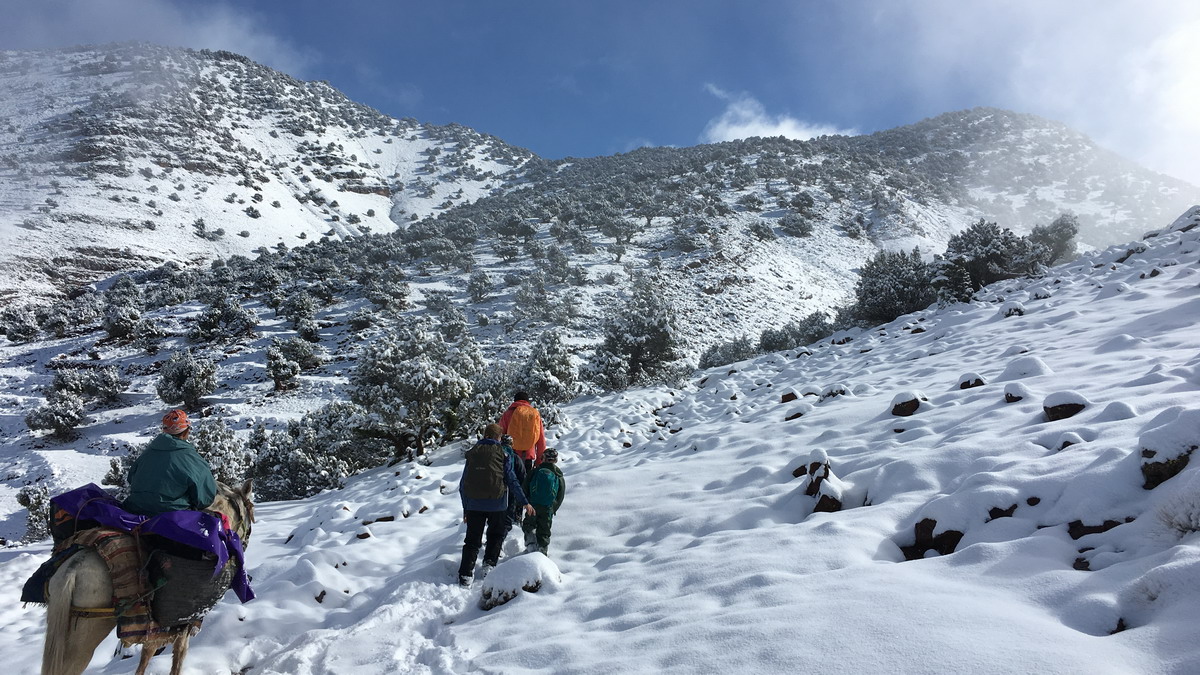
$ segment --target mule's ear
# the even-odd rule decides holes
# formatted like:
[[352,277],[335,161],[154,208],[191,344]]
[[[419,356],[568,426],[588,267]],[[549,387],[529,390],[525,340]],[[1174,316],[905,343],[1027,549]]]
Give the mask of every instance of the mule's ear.
[[253,487],[253,479],[248,479],[240,486],[239,490],[247,499],[252,495]]

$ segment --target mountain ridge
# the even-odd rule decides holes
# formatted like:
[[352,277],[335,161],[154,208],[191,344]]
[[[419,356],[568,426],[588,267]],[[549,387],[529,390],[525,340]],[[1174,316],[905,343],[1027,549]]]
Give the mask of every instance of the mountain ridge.
[[[981,216],[1022,232],[1071,208],[1080,213],[1082,240],[1094,246],[1128,240],[1193,203],[1200,189],[1135,168],[1058,123],[987,107],[948,113],[907,126],[859,137],[824,137],[808,141],[754,139],[687,148],[649,148],[607,157],[547,160],[460,125],[433,126],[391,117],[350,101],[328,83],[304,83],[230,52],[190,51],[137,43],[36,53],[4,51],[0,59],[0,89],[18,94],[0,112],[0,231],[21,281],[0,277],[0,303],[65,294],[78,285],[169,260],[191,266],[233,254],[249,255],[264,246],[297,245],[326,235],[341,238],[406,229],[416,221],[458,213],[474,218],[503,211],[553,219],[543,203],[530,208],[520,202],[561,192],[568,202],[606,201],[615,218],[633,221],[638,207],[658,206],[648,224],[694,213],[721,220],[752,192],[762,204],[807,194],[814,207],[769,209],[761,218],[771,225],[788,210],[802,213],[819,227],[841,228],[845,223],[879,246],[938,252],[949,235]],[[649,193],[631,201],[624,188],[633,178]]]

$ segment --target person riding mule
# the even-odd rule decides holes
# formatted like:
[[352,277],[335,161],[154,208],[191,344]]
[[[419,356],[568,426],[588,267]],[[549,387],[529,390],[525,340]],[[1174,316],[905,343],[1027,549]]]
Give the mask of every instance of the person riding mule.
[[[94,548],[81,548],[56,567],[45,586],[47,622],[42,671],[43,675],[77,675],[83,672],[100,642],[119,625],[114,605],[114,575],[100,551]],[[211,547],[215,557],[227,549],[227,558],[218,560],[217,571],[232,569],[231,578],[211,600],[209,606],[198,608],[196,614],[201,618],[231,585],[243,603],[254,598],[244,571],[243,544],[248,544],[254,519],[254,508],[251,499],[252,484],[248,481],[237,489],[218,483],[218,493],[207,513],[187,511],[170,513],[150,518],[130,514],[120,508],[120,504],[96,486],[90,485],[54,499],[70,496],[81,505],[78,511],[80,519],[98,522],[101,527],[81,532],[119,532],[106,526],[134,523],[134,531],[145,529],[162,532],[181,527],[173,520],[182,515],[185,523],[199,523],[205,531],[188,540],[194,544]],[[199,626],[189,620],[186,624],[159,629],[125,643],[143,645],[138,674],[144,673],[157,648],[173,643],[172,675],[178,675],[185,657],[190,637]],[[214,577],[211,566],[205,577]]]
[[187,510],[203,510],[209,506],[217,492],[212,469],[188,440],[191,428],[190,421],[183,410],[172,410],[162,418],[162,431],[132,464],[128,473],[129,494],[124,503],[124,508],[130,512],[150,516],[170,511]]
[[156,437],[129,470],[130,495],[123,504],[93,484],[52,498],[55,554],[26,585],[25,594],[35,601],[39,590],[48,607],[43,673],[80,673],[90,660],[92,651],[115,626],[122,644],[143,644],[142,661],[137,672],[143,673],[156,648],[174,644],[172,674],[179,673],[190,636],[199,629],[201,619],[231,586],[243,603],[254,597],[244,570],[243,544],[248,542],[254,517],[250,481],[235,489],[215,481],[210,468],[187,439],[191,427],[185,412],[176,409],[163,417],[163,433]]

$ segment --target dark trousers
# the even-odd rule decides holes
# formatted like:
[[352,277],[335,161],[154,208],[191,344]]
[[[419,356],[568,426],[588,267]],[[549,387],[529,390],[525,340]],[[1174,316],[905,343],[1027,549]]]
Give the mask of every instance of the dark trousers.
[[552,506],[535,506],[536,515],[532,517],[527,516],[522,523],[523,532],[526,545],[535,544],[540,552],[547,554],[550,540],[553,519]]
[[486,529],[487,546],[484,552],[484,564],[493,565],[497,564],[500,553],[507,530],[507,519],[505,511],[486,512],[467,510],[465,514],[467,530],[459,571],[459,576],[473,576],[475,564],[483,541],[485,527]]

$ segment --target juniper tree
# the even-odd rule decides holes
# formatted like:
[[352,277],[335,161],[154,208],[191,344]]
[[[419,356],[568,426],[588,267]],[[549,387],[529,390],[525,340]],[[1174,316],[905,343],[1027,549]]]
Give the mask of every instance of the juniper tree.
[[702,353],[699,362],[699,368],[704,369],[741,361],[753,357],[758,353],[755,342],[748,336],[741,336],[732,340],[711,345]]
[[50,536],[50,525],[51,509],[49,487],[44,484],[22,486],[16,497],[17,503],[27,509],[26,526],[26,532],[21,541],[31,543],[43,540]]
[[256,493],[264,500],[276,500],[305,498],[326,489],[335,489],[340,486],[342,478],[385,461],[388,454],[386,445],[361,435],[355,431],[366,424],[364,411],[358,406],[343,402],[335,402],[304,415],[301,419],[289,422],[286,431],[273,434],[256,455],[252,470]]
[[392,442],[397,455],[407,449],[410,461],[415,453],[407,447],[413,433],[416,437],[415,455],[424,455],[426,439],[441,436],[439,413],[456,407],[472,390],[471,376],[476,369],[455,355],[427,321],[420,320],[402,325],[365,346],[359,356],[357,365],[350,378],[350,399],[367,411],[363,433]]
[[217,365],[209,359],[195,356],[190,350],[184,350],[173,354],[161,368],[156,390],[160,398],[168,404],[182,403],[185,409],[194,410],[199,408],[203,397],[215,391],[217,384]]
[[778,328],[767,328],[761,333],[758,346],[762,352],[772,352],[786,350],[811,343],[834,332],[834,323],[830,321],[827,315],[821,312],[815,312],[800,320],[790,322]]
[[1042,261],[1047,266],[1053,265],[1057,262],[1073,258],[1076,252],[1075,238],[1078,234],[1079,224],[1077,216],[1071,213],[1064,213],[1046,226],[1035,226],[1029,236],[1030,241],[1044,250]]
[[130,382],[121,377],[117,366],[105,366],[98,368],[61,369],[56,371],[50,387],[55,392],[71,393],[85,400],[97,400],[103,402],[110,402],[118,399]]
[[576,395],[578,384],[578,369],[564,338],[564,332],[558,328],[552,328],[543,332],[535,345],[525,366],[522,381],[523,387],[535,400],[549,402],[563,402],[571,400]]
[[83,401],[81,397],[71,392],[52,392],[47,398],[47,404],[31,411],[25,416],[25,421],[28,427],[33,430],[50,430],[53,436],[63,439],[71,438],[76,427],[84,421]]
[[254,312],[245,308],[234,298],[228,294],[222,293],[203,311],[188,336],[194,341],[205,341],[229,339],[252,335],[258,323],[258,317]]
[[936,296],[932,285],[933,269],[921,259],[919,250],[915,249],[909,253],[880,251],[862,267],[855,288],[856,305],[854,309],[858,316],[869,323],[885,323],[900,315],[923,309],[935,300]]
[[210,465],[217,480],[230,485],[239,484],[251,473],[251,457],[242,441],[237,438],[233,431],[225,421],[220,419],[206,419],[197,424],[189,439],[195,446],[197,451]]
[[469,296],[474,303],[481,303],[490,298],[493,292],[494,285],[488,274],[480,270],[473,273],[470,277],[466,289]]
[[[610,318],[604,326],[604,340],[596,355],[611,368],[617,363],[624,361],[628,383],[633,384],[652,381],[666,375],[667,366],[680,357],[680,341],[677,315],[674,306],[665,298],[662,279],[647,275],[638,275],[633,281],[631,297],[621,308],[620,313]],[[612,372],[611,382],[620,381],[619,374]]]

